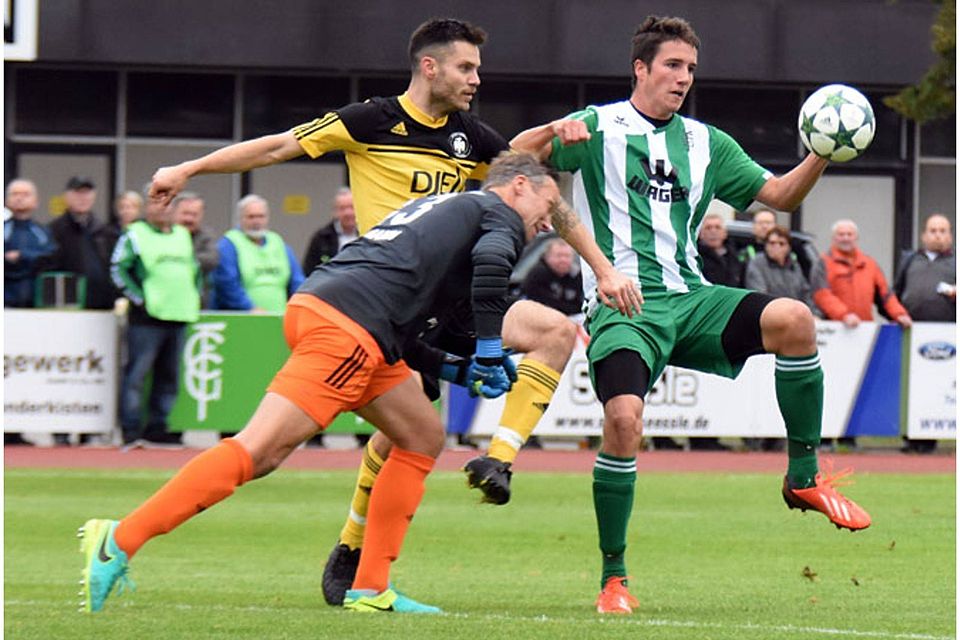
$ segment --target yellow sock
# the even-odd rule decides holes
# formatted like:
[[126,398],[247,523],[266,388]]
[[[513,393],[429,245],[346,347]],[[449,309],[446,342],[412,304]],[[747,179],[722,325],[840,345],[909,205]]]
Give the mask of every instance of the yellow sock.
[[371,492],[384,461],[372,447],[372,441],[368,441],[363,450],[363,455],[352,500],[350,512],[339,537],[340,543],[346,544],[351,550],[362,547]]
[[560,373],[541,363],[525,357],[517,367],[518,380],[507,395],[505,407],[498,427],[493,436],[488,451],[488,456],[511,464],[516,458],[519,450],[527,440],[547,408],[560,380]]

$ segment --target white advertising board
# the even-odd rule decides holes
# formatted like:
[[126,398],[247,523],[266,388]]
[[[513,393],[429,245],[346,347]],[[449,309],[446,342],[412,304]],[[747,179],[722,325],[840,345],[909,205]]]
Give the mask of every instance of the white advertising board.
[[117,323],[112,313],[105,311],[4,310],[4,431],[31,432],[97,433],[110,431],[116,423],[118,378]]
[[907,434],[912,439],[956,439],[956,373],[957,369],[956,325],[951,323],[917,323],[910,330],[909,376],[907,399]]
[[[776,401],[774,378],[774,355],[751,357],[736,380],[669,366],[648,394],[644,415],[644,435],[770,437],[785,436],[785,429]],[[817,338],[825,379],[823,437],[835,437],[843,433],[868,362],[877,331],[877,324],[863,323],[855,329],[849,329],[837,322],[817,322]],[[542,436],[588,436],[601,434],[603,412],[590,383],[584,343],[579,342],[562,377],[556,393],[535,432]],[[501,400],[481,402],[470,433],[476,435],[490,435],[496,427],[503,405]]]

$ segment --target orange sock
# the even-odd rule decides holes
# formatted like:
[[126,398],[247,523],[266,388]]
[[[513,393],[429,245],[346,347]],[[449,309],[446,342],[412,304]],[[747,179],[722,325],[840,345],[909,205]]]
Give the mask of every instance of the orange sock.
[[379,475],[371,493],[364,544],[353,588],[358,589],[371,589],[379,593],[388,588],[390,565],[398,556],[411,519],[419,505],[425,490],[425,479],[434,466],[434,458],[394,446]]
[[250,480],[253,474],[253,461],[248,451],[236,440],[227,438],[192,459],[172,478],[152,496],[121,521],[115,531],[115,543],[131,558],[142,545],[155,536],[167,533],[188,519],[231,495],[237,487]]

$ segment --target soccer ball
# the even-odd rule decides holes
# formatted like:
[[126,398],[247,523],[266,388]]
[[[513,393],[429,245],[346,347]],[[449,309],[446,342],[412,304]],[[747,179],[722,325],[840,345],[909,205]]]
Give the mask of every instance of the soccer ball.
[[807,149],[818,156],[837,162],[846,162],[860,156],[873,141],[876,125],[873,110],[867,98],[854,88],[839,83],[822,87],[809,96],[802,106],[798,122],[800,138]]

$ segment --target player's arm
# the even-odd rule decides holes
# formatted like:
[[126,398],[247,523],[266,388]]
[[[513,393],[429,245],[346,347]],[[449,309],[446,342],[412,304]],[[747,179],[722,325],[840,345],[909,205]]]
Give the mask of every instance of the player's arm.
[[551,212],[551,224],[557,232],[588,264],[597,276],[597,295],[603,303],[612,308],[616,308],[622,313],[631,318],[634,312],[641,313],[642,297],[635,280],[617,271],[602,252],[575,212],[562,197],[555,202]]
[[185,187],[190,178],[198,175],[222,173],[238,173],[276,164],[301,156],[305,153],[292,130],[237,143],[222,148],[207,155],[172,166],[159,168],[153,177],[149,194],[151,198],[159,198],[165,205]]
[[525,130],[513,138],[510,143],[511,147],[518,151],[532,153],[542,161],[547,160],[550,156],[553,138],[558,138],[563,146],[566,146],[589,140],[590,134],[587,125],[582,120],[565,118]]
[[773,176],[767,180],[756,195],[756,200],[771,207],[784,211],[793,211],[799,206],[825,170],[828,164],[827,160],[810,153],[806,158],[789,172],[781,176]]

